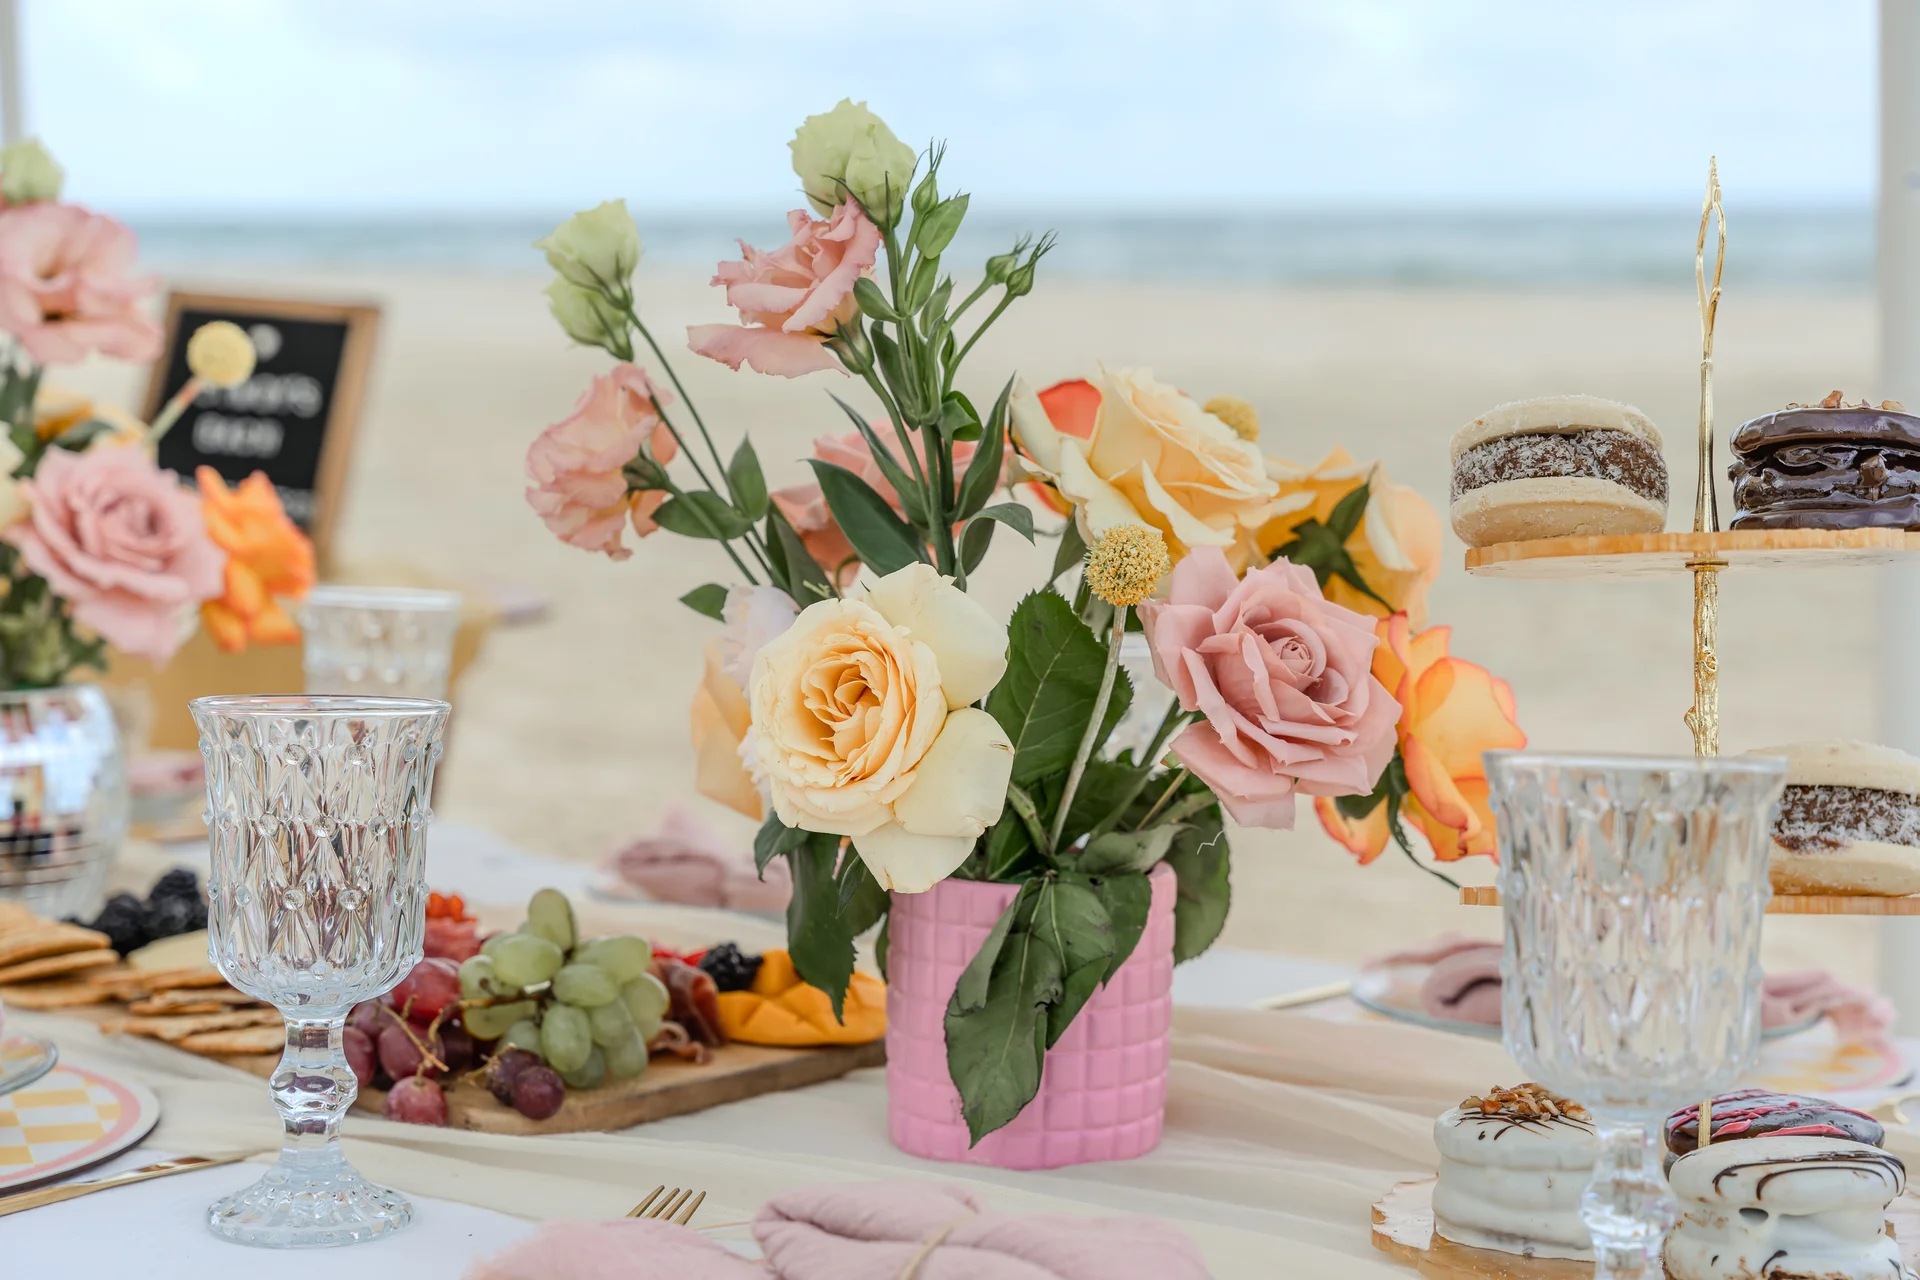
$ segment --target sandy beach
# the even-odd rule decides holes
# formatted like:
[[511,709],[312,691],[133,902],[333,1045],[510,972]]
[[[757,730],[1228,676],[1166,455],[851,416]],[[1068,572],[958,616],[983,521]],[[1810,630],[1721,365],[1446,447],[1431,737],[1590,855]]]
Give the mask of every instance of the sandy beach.
[[[377,300],[386,313],[344,524],[343,557],[404,561],[456,581],[531,589],[552,601],[548,621],[498,632],[462,685],[441,814],[547,855],[594,861],[680,804],[743,844],[751,824],[692,793],[685,710],[713,624],[676,603],[676,596],[731,569],[718,549],[662,534],[621,565],[558,544],[523,502],[522,456],[540,427],[564,415],[606,357],[570,347],[544,313],[543,276],[211,268],[173,273],[173,283],[274,295]],[[976,349],[967,390],[986,401],[1016,366],[1039,386],[1107,363],[1146,366],[1199,397],[1234,394],[1257,406],[1268,453],[1310,463],[1338,443],[1418,489],[1445,512],[1449,433],[1495,403],[1550,392],[1586,391],[1635,403],[1663,427],[1676,496],[1670,528],[1690,522],[1698,334],[1689,292],[1295,291],[1043,281]],[[1681,716],[1690,699],[1689,589],[1685,582],[1523,585],[1468,578],[1451,537],[1446,569],[1432,597],[1433,621],[1453,626],[1453,650],[1508,678],[1536,746],[1687,752]],[[1729,578],[1722,591],[1723,740],[1729,752],[1797,738],[1874,736],[1877,580],[1872,571]],[[1296,831],[1235,833],[1235,904],[1225,938],[1234,945],[1349,961],[1445,928],[1497,935],[1497,913],[1458,907],[1450,890],[1392,853],[1361,869],[1302,810]],[[1875,398],[1873,310],[1868,296],[1728,296],[1720,311],[1718,392],[1721,433],[1749,416],[1837,388]],[[828,373],[793,382],[731,371],[687,354],[676,366],[723,445],[750,429],[774,484],[797,482],[813,436],[845,428],[828,390],[862,401],[853,384]],[[1852,978],[1872,977],[1873,933],[1854,922],[1775,918],[1768,927],[1771,966],[1826,966]],[[642,312],[672,355],[687,324],[732,318],[700,274],[642,266]],[[993,608],[1007,611],[1051,556],[1002,537],[977,582]],[[100,365],[67,380],[135,400],[145,372]],[[1490,880],[1485,862],[1455,868],[1461,879]],[[458,868],[436,868],[436,881],[458,886]]]

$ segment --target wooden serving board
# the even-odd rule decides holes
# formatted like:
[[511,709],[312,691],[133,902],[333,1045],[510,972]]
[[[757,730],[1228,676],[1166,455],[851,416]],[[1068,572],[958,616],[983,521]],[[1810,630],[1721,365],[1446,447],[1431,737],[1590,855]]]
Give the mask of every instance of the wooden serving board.
[[[1399,1184],[1372,1206],[1372,1243],[1377,1249],[1413,1268],[1429,1280],[1591,1280],[1594,1263],[1570,1260],[1535,1258],[1460,1245],[1436,1235],[1431,1200],[1437,1176]],[[1920,1199],[1910,1194],[1897,1198],[1887,1209],[1887,1232],[1898,1240],[1905,1265],[1910,1269],[1920,1265]]]
[[[1768,914],[1901,916],[1920,916],[1920,895],[1890,896],[1859,895],[1773,894],[1765,909]],[[1463,886],[1460,891],[1461,905],[1478,906],[1499,906],[1501,897],[1496,886]]]
[[[477,1084],[458,1083],[447,1090],[449,1127],[492,1133],[527,1135],[614,1130],[762,1095],[818,1083],[885,1062],[884,1040],[864,1045],[811,1048],[785,1048],[734,1043],[715,1049],[707,1063],[697,1065],[666,1055],[656,1055],[643,1075],[590,1090],[568,1089],[561,1111],[546,1120],[530,1120]],[[263,1077],[271,1076],[280,1055],[260,1054],[220,1059]],[[379,1115],[386,1095],[381,1090],[362,1089],[354,1109]]]
[[1695,562],[1708,561],[1725,569],[1830,568],[1896,563],[1920,551],[1920,535],[1889,527],[1852,530],[1793,529],[1580,536],[1501,543],[1467,550],[1466,569],[1476,575],[1532,580],[1653,577],[1687,573]]

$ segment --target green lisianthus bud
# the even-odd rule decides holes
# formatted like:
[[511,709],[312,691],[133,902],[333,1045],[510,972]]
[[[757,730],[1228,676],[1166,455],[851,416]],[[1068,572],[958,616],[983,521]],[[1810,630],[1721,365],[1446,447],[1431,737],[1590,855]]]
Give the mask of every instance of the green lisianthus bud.
[[991,256],[985,264],[986,279],[993,284],[1005,284],[1020,261],[1021,252],[1017,249],[1007,253]]
[[1006,279],[1006,287],[1009,297],[1021,297],[1031,292],[1034,284],[1035,270],[1034,263],[1030,261],[1013,270]]
[[63,186],[64,171],[36,138],[27,138],[0,148],[0,200],[9,206],[58,199]]
[[604,202],[590,210],[578,212],[533,246],[544,251],[549,265],[566,280],[579,287],[616,294],[626,286],[643,254],[638,230],[622,199]]
[[914,149],[900,142],[886,124],[863,104],[844,99],[829,112],[807,117],[789,144],[794,168],[814,209],[824,217],[852,194],[878,223],[890,227],[905,205],[917,157]]
[[626,359],[630,354],[625,315],[599,290],[579,286],[563,276],[554,280],[546,290],[552,315],[569,337],[579,344],[601,348],[620,359]]
[[916,219],[922,217],[939,203],[939,198],[936,175],[930,171],[914,190],[911,203]]

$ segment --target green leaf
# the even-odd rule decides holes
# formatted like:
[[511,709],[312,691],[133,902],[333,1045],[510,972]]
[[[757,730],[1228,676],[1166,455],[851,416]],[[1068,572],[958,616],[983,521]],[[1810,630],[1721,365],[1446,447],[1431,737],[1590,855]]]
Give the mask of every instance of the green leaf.
[[890,952],[890,913],[882,919],[874,944],[876,965],[883,982],[888,979],[888,964]]
[[855,954],[854,936],[839,909],[839,890],[834,869],[842,836],[810,833],[803,847],[789,855],[793,876],[793,892],[787,910],[788,949],[798,977],[827,995],[837,1021],[842,1019],[845,996],[853,974]]
[[952,241],[966,213],[969,200],[968,194],[961,194],[939,203],[926,214],[917,219],[914,228],[914,245],[921,253],[937,257]]
[[769,815],[755,835],[754,846],[756,871],[763,877],[766,866],[776,857],[792,853],[805,844],[810,834],[804,830],[784,825],[777,815]]
[[986,879],[1003,882],[1021,880],[1030,872],[1039,868],[1040,864],[1031,834],[1022,818],[1009,808],[988,832],[986,844]]
[[1049,580],[1049,585],[1069,570],[1082,562],[1088,551],[1075,519],[1070,516],[1062,531],[1060,545],[1057,550]]
[[1025,911],[1030,912],[1032,899],[1038,889],[1038,880],[1023,885],[984,938],[981,947],[957,980],[952,1006],[963,1012],[973,1012],[983,1008],[988,997],[990,972],[1016,919]]
[[933,331],[945,318],[945,312],[953,291],[953,283],[950,277],[941,281],[928,300],[921,317],[922,330],[930,335]]
[[974,521],[996,521],[1014,529],[1032,543],[1036,540],[1031,510],[1016,502],[1005,502],[985,508],[975,515]]
[[728,467],[728,481],[732,492],[735,509],[750,521],[756,521],[766,514],[769,506],[768,490],[760,464],[750,441],[743,438]]
[[1036,898],[1033,926],[1036,935],[1062,957],[1062,990],[1060,998],[1048,1008],[1047,1047],[1052,1048],[1106,976],[1113,951],[1112,924],[1105,907],[1098,895],[1084,881],[1063,877],[1044,881]]
[[[1017,607],[1009,623],[1009,667],[988,698],[987,707],[1007,732],[1016,750],[1011,779],[1022,784],[1069,767],[1090,717],[1106,662],[1106,649],[1061,596],[1049,590],[1032,593]],[[1131,697],[1130,684],[1117,679],[1102,730],[1103,737],[1124,714]]]
[[1109,831],[1093,839],[1082,852],[1074,865],[1077,870],[1090,875],[1109,875],[1148,871],[1166,856],[1179,827],[1170,825],[1158,825],[1142,831]]
[[51,445],[73,452],[82,452],[97,439],[114,434],[117,429],[111,423],[91,417],[68,428],[51,441]]
[[1111,980],[1132,953],[1144,931],[1152,905],[1152,886],[1148,875],[1143,872],[1095,878],[1090,883],[1106,908],[1112,924],[1113,952],[1103,983]]
[[942,402],[939,429],[942,435],[950,441],[980,441],[985,431],[977,413],[964,395],[958,391],[947,393]]
[[915,263],[908,277],[901,300],[902,311],[907,315],[917,315],[926,305],[930,299],[937,281],[940,263],[938,256],[921,256]]
[[889,894],[879,884],[853,845],[843,855],[838,875],[838,892],[839,910],[849,932],[856,937],[866,932],[887,913],[890,903]]
[[1014,1119],[1038,1092],[1047,1042],[1046,1007],[1063,996],[1062,962],[1059,953],[1031,930],[1030,886],[1025,886],[1012,911],[1019,913],[992,962],[978,1007],[970,1012],[963,1008],[958,987],[945,1018],[949,1071],[963,1102],[963,1115],[974,1143]]
[[919,388],[909,375],[897,342],[876,328],[871,336],[876,362],[886,385],[909,423],[916,423],[921,420],[923,403]]
[[[1088,763],[1076,792],[1061,834],[1063,850],[1069,849],[1084,835],[1096,829],[1104,822],[1110,827],[1118,824],[1111,820],[1115,813],[1126,806],[1142,773],[1142,767],[1115,760],[1100,759],[1096,754]],[[1127,679],[1126,671],[1117,672],[1117,681]]]
[[833,516],[861,561],[881,577],[926,557],[917,533],[864,480],[842,467],[813,458],[810,462]]
[[665,469],[658,461],[644,453],[639,453],[625,464],[621,470],[629,491],[643,491],[664,490],[671,487],[671,482]]
[[751,528],[751,522],[720,497],[709,491],[691,491],[671,497],[654,514],[655,521],[662,527],[684,536],[707,539],[724,540],[740,537]]
[[1231,901],[1230,851],[1217,805],[1194,816],[1176,835],[1165,860],[1179,879],[1175,910],[1175,963],[1194,958],[1212,945],[1224,925]]
[[1004,465],[1006,427],[1012,378],[1003,388],[983,428],[982,438],[959,485],[956,514],[961,518],[969,518],[985,506],[999,484]]
[[921,487],[896,458],[890,446],[882,442],[870,424],[851,406],[837,396],[830,396],[846,414],[865,439],[876,464],[899,496],[908,518],[925,528],[927,522]]
[[898,323],[902,320],[901,314],[894,309],[877,283],[871,277],[862,277],[855,281],[853,294],[860,311],[870,320]]
[[1363,483],[1339,500],[1329,516],[1327,526],[1332,535],[1343,545],[1358,528],[1364,517],[1369,495],[1369,484]]
[[727,588],[718,584],[709,583],[698,587],[680,597],[680,601],[695,611],[717,621],[724,621],[724,607],[728,593]]
[[971,575],[983,561],[990,547],[996,523],[989,520],[968,521],[961,537],[961,564],[965,573]]
[[785,590],[803,607],[834,596],[834,591],[826,574],[814,559],[777,505],[769,505],[766,542],[770,565],[776,578],[775,584]]

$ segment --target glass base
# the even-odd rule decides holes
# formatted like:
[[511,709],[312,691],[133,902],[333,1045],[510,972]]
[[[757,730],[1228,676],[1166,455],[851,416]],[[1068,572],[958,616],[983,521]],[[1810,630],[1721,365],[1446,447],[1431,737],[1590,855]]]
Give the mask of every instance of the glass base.
[[401,1193],[370,1184],[344,1160],[336,1159],[314,1169],[300,1169],[283,1158],[260,1181],[210,1205],[207,1224],[215,1234],[240,1244],[273,1248],[327,1247],[365,1241],[395,1232],[410,1223],[414,1209]]

